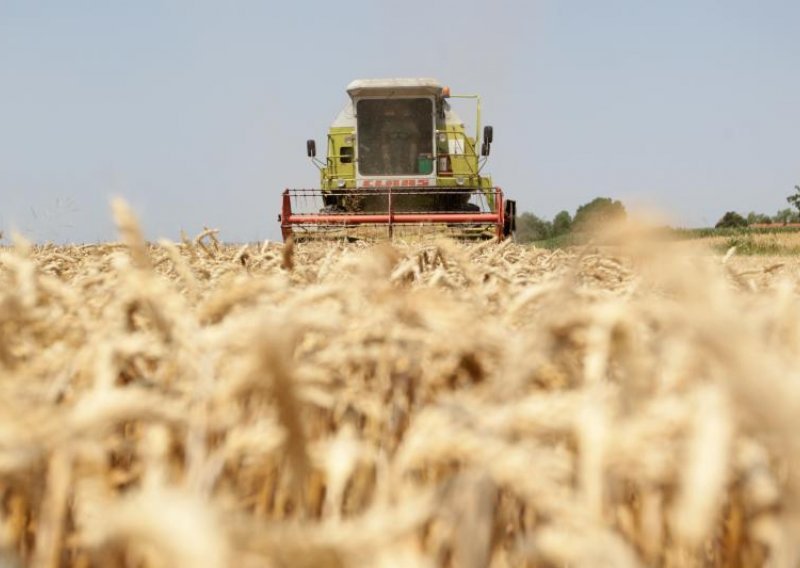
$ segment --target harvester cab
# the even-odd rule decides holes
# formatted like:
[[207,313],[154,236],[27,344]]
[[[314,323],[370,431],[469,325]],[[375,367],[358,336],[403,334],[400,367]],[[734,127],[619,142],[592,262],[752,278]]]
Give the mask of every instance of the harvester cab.
[[[288,189],[284,191],[280,221],[284,238],[352,238],[409,237],[432,234],[472,239],[509,237],[514,231],[515,202],[507,199],[482,170],[491,151],[493,128],[487,125],[480,131],[480,98],[476,95],[451,95],[448,88],[432,79],[369,79],[352,81],[347,88],[349,100],[329,128],[325,160],[318,159],[315,140],[307,140],[307,154],[320,170],[321,189]],[[476,130],[473,137],[468,134],[463,123],[447,101],[452,98],[473,99],[476,107]]]

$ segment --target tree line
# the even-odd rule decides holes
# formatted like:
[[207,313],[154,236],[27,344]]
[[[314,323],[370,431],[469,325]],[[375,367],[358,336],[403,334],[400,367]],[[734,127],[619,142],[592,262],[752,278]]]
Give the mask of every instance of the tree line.
[[541,217],[529,212],[525,212],[517,216],[516,223],[516,239],[520,242],[529,242],[549,239],[561,236],[569,233],[585,231],[592,227],[597,226],[624,219],[627,214],[623,202],[606,197],[597,197],[591,201],[578,207],[573,217],[567,210],[560,211],[551,220]]
[[756,224],[773,224],[782,225],[800,223],[800,186],[794,185],[795,193],[786,198],[787,202],[794,208],[789,208],[781,209],[771,216],[763,213],[751,212],[746,215],[742,215],[735,211],[727,211],[715,225],[715,228],[726,228],[745,227]]
[[[573,217],[567,210],[562,210],[550,220],[530,212],[524,212],[517,216],[516,224],[517,228],[516,239],[521,242],[541,241],[558,237],[571,233],[582,232],[592,227],[601,226],[610,222],[623,220],[627,215],[623,202],[606,197],[598,197],[578,207]],[[715,225],[715,228],[746,227],[750,225],[765,224],[782,225],[800,223],[800,185],[794,185],[795,192],[785,199],[792,207],[781,209],[772,215],[750,211],[745,216],[735,211],[727,211]]]

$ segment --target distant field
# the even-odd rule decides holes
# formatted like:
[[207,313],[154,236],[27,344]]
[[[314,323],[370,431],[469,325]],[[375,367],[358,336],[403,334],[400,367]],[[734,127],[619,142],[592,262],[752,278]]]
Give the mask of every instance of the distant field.
[[[663,228],[663,235],[666,240],[693,242],[706,245],[716,252],[723,253],[735,246],[738,255],[793,256],[800,255],[800,227],[777,225],[773,227],[764,226],[741,228],[696,228],[692,229],[676,228]],[[533,242],[534,246],[551,250],[590,244],[604,245],[604,240],[588,233],[571,233],[557,237]]]

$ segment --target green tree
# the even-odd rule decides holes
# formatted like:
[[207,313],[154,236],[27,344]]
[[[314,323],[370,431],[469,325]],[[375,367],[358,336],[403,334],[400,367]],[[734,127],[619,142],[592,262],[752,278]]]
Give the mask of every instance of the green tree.
[[554,218],[552,224],[552,228],[553,236],[559,236],[568,233],[572,227],[573,220],[569,212],[565,210],[561,210]]
[[773,222],[771,217],[763,213],[749,212],[746,218],[748,225],[759,224],[770,224]]
[[791,195],[786,198],[788,203],[792,204],[800,213],[800,186],[794,185],[795,193]]
[[748,223],[746,219],[735,211],[727,211],[720,220],[716,223],[715,228],[725,228],[746,227]]
[[782,224],[793,223],[800,221],[800,214],[796,213],[789,208],[785,208],[778,211],[772,218],[773,222]]
[[550,238],[553,234],[553,226],[551,222],[541,218],[532,213],[525,212],[517,216],[516,223],[516,239],[520,242],[530,242]]
[[579,207],[572,222],[572,230],[580,231],[607,224],[623,220],[626,218],[627,214],[624,206],[621,201],[615,200],[605,197],[599,197]]

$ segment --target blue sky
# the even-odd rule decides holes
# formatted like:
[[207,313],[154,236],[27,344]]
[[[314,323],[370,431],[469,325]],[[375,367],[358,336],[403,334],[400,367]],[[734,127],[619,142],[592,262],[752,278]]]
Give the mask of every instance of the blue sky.
[[602,195],[621,199],[632,206],[657,206],[680,225],[711,225],[727,210],[775,212],[800,179],[800,3],[791,1],[627,0],[472,1],[336,2],[69,1],[0,0],[0,230],[15,227],[37,240],[91,241],[115,238],[108,207],[110,195],[124,195],[140,214],[148,237],[176,238],[182,228],[192,235],[207,226],[220,228],[223,239],[238,241],[279,238],[276,216],[283,187],[316,187],[319,175],[304,155],[306,138],[320,139],[346,98],[344,86],[355,77],[434,76],[457,92],[482,94],[485,120],[496,128],[489,168],[495,182],[518,200],[519,208],[548,217]]

